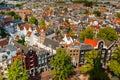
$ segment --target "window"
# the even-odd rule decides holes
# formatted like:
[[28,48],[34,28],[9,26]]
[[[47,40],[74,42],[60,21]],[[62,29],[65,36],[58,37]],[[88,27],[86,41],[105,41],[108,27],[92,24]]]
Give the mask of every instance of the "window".
[[105,50],[102,50],[102,53],[105,53]]
[[81,54],[84,54],[84,52],[81,52]]
[[39,64],[41,64],[41,61],[39,61]]
[[75,53],[75,50],[74,51]]
[[42,63],[44,63],[44,59],[43,58]]
[[69,51],[72,52],[72,50]]
[[47,59],[45,59],[45,64],[47,61]]
[[40,60],[41,59],[40,55],[38,59]]
[[111,50],[108,50],[108,53],[111,53]]
[[82,61],[84,58],[85,57],[81,57]]

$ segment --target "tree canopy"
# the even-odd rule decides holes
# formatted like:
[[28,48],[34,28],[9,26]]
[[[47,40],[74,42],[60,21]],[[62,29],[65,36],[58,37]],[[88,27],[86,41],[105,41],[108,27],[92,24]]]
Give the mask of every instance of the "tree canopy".
[[81,32],[79,37],[81,41],[82,40],[85,40],[85,38],[93,39],[95,35],[94,30],[95,29],[91,27],[87,27],[86,29]]
[[61,49],[57,49],[57,51],[56,56],[52,59],[51,60],[51,65],[55,68],[52,70],[53,76],[53,80],[66,80],[73,71],[73,65],[71,63],[71,58],[67,53],[65,49],[59,48]]
[[94,62],[97,57],[98,57],[99,53],[98,51],[95,50],[85,53],[85,62],[86,64],[82,66],[81,67],[80,69],[81,73],[87,73],[91,71],[94,67]]
[[85,5],[83,6],[91,7],[95,4],[91,1],[89,1],[85,0],[83,4]]
[[45,26],[45,20],[43,18],[39,23],[40,28],[46,27]]
[[9,34],[6,33],[4,28],[0,27],[0,36],[3,38],[7,37]]
[[17,13],[14,17],[14,19],[21,20],[21,15],[20,17]]
[[7,80],[27,80],[28,79],[28,75],[27,72],[23,67],[23,66],[22,62],[18,59],[17,59],[13,62],[12,66],[9,67],[7,71],[7,76],[8,76]]
[[115,16],[118,18],[120,18],[120,13],[116,13]]
[[96,50],[94,50],[87,52],[85,55],[85,64],[81,66],[80,71],[82,72],[80,73],[87,74],[85,73],[89,74],[89,80],[109,80],[108,76],[107,75],[102,68],[102,64],[101,61],[102,59],[100,55],[100,51]]
[[5,14],[7,15],[14,16],[17,14],[14,12],[6,12]]
[[118,36],[116,32],[113,28],[109,27],[104,27],[106,28],[101,28],[98,33],[97,36],[97,37],[102,39],[105,40],[113,41],[118,40]]
[[2,12],[1,10],[0,14],[4,15],[5,13],[6,12]]
[[17,39],[19,40],[17,42],[25,46],[27,45],[25,39],[25,37],[21,37],[21,39]]
[[94,11],[93,13],[98,17],[102,16],[101,15],[101,12],[99,11]]
[[33,16],[32,16],[28,19],[28,23],[29,22],[33,24],[36,24],[37,26],[38,22],[37,19]]
[[120,46],[116,48],[113,52],[112,60],[110,60],[109,67],[110,71],[112,71],[116,76],[120,77]]
[[5,15],[13,16],[14,18],[15,19],[20,20],[21,18],[22,17],[14,12],[6,12]]
[[0,80],[3,80],[3,78],[0,74]]

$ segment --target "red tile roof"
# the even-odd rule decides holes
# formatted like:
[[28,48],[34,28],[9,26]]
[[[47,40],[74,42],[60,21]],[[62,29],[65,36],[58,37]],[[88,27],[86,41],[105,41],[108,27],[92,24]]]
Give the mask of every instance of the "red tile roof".
[[28,31],[27,34],[28,37],[30,37],[32,33],[33,32]]
[[113,22],[118,23],[120,23],[120,19],[114,19]]
[[66,47],[70,47],[72,45],[70,44],[66,44]]
[[70,37],[72,35],[68,33],[67,35],[66,33],[66,37]]
[[24,28],[24,26],[22,25],[18,27],[20,28],[18,29],[23,30]]
[[36,30],[39,34],[40,33],[42,29],[38,28],[36,28]]
[[84,43],[86,44],[90,44],[94,47],[96,47],[98,42],[97,40],[87,39],[85,39]]
[[79,41],[75,41],[74,44],[75,45],[79,45],[81,43]]
[[95,26],[96,29],[100,29],[100,26]]
[[15,39],[18,40],[19,39],[19,35],[16,35]]
[[100,9],[100,12],[105,13],[103,12],[107,12],[107,10],[105,9]]
[[7,45],[8,43],[8,39],[0,39],[0,47],[3,47]]
[[28,24],[23,25],[25,26],[26,30],[28,30],[32,27],[30,26],[32,25]]
[[10,17],[6,17],[5,16],[4,21],[12,21],[13,19],[13,17],[9,16]]

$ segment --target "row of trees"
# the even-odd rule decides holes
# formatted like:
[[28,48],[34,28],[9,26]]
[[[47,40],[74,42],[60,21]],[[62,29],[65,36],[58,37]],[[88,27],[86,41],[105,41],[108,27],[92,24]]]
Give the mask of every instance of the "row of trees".
[[0,14],[5,15],[13,16],[15,18],[13,19],[21,20],[21,16],[17,14],[14,12],[5,12],[7,13],[3,12],[0,12]]
[[[109,27],[104,27],[106,28],[101,28],[97,34],[97,38],[99,38],[105,40],[113,41],[118,40],[118,36],[116,32],[113,28]],[[82,40],[85,40],[85,38],[94,39],[96,34],[95,33],[95,29],[93,27],[89,27],[87,28],[81,32],[79,37],[81,41]]]

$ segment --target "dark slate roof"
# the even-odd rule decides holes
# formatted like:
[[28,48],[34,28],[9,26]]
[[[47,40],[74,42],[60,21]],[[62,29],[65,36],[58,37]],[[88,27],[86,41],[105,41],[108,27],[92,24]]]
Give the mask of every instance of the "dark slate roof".
[[59,42],[57,42],[48,38],[45,38],[45,40],[43,44],[54,49],[56,49],[56,47],[59,47]]
[[12,51],[16,51],[17,49],[17,47],[12,45],[8,45],[7,44],[6,49]]
[[115,28],[116,33],[117,32],[120,32],[120,28]]
[[92,45],[88,44],[86,45],[87,44],[83,44],[81,45],[80,46],[80,50],[92,50],[93,49]]
[[46,31],[45,32],[46,36],[50,35],[51,34],[55,33],[54,29],[50,28],[52,29],[50,29]]
[[17,46],[15,47],[22,49],[20,50],[24,50],[24,53],[27,53],[29,49],[29,48],[22,45],[15,41],[12,42],[14,42],[14,46]]
[[47,52],[47,51],[41,48],[42,49],[38,49],[34,47],[30,46],[27,47],[22,45],[19,43],[15,41],[12,42],[14,42],[14,46],[18,47],[19,48],[24,51],[25,55],[26,53],[27,55],[28,51],[33,50],[36,52],[38,53],[36,54],[43,54]]

